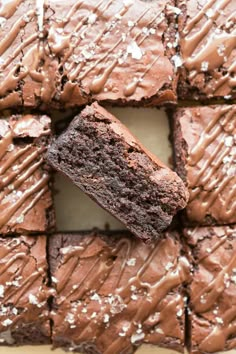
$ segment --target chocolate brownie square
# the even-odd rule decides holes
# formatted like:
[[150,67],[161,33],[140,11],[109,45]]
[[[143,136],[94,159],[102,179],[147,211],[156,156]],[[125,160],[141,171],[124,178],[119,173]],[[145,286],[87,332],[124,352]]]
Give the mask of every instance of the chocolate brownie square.
[[118,231],[110,232],[90,231],[71,234],[56,234],[49,238],[49,260],[53,283],[56,293],[54,300],[51,314],[53,321],[53,329],[52,338],[54,347],[61,347],[70,351],[89,353],[133,353],[142,343],[147,343],[175,349],[183,353],[184,347],[184,337],[185,307],[182,285],[189,280],[189,265],[187,259],[181,255],[182,251],[178,236],[175,232],[164,234],[161,240],[147,246],[127,232]]
[[179,82],[179,99],[206,99],[215,98],[236,99],[236,39],[235,0],[202,0],[198,1],[192,0],[178,0],[177,4],[182,12],[179,17],[178,25],[180,36],[180,50],[183,62],[182,67],[180,71],[181,75]]
[[7,119],[0,119],[0,234],[45,232],[51,229],[54,223],[54,217],[52,206],[52,196],[49,188],[50,180],[49,169],[45,162],[44,157],[51,133],[50,126],[50,118],[44,115],[39,116],[33,115],[14,115]]
[[37,237],[21,236],[16,238],[14,237],[0,238],[0,345],[46,344],[50,342],[50,331],[49,310],[47,301],[51,293],[47,286],[47,270],[46,247],[46,237],[41,235]]
[[186,206],[188,196],[183,182],[178,176],[153,155],[144,148],[141,144],[127,129],[124,125],[98,104],[94,103],[83,110],[72,122],[68,128],[51,146],[48,151],[48,159],[53,167],[67,176],[80,188],[99,204],[126,225],[128,229],[138,237],[145,241],[153,240],[159,237],[161,231],[167,228],[176,212]]
[[41,93],[41,88],[44,77],[42,74],[42,66],[44,54],[42,38],[43,34],[43,22],[44,6],[43,1],[36,1],[24,0],[20,1],[10,0],[8,1],[1,1],[0,6],[0,109],[22,105],[33,107],[38,104]]
[[191,251],[193,266],[192,282],[189,288],[190,302],[190,327],[191,341],[189,345],[191,353],[214,353],[236,348],[236,329],[235,325],[236,311],[236,227],[235,226],[213,227],[207,227],[191,229],[186,229],[185,232]]
[[47,54],[54,63],[58,62],[57,70],[60,74],[54,99],[66,106],[76,106],[91,102],[91,100],[103,101],[125,105],[156,105],[176,101],[176,92],[177,78],[174,66],[171,59],[175,52],[176,40],[176,31],[173,18],[174,14],[174,1],[170,0],[152,1],[130,0],[102,0],[76,1],[72,0],[64,1],[50,0],[48,12],[50,16],[45,25],[48,31],[47,48]]
[[185,214],[185,220],[191,224],[200,224],[204,225],[215,224],[231,224],[236,223],[236,114],[236,105],[224,105],[220,106],[211,106],[188,108],[178,108],[170,122],[173,124],[173,141],[175,152],[175,156],[176,170],[186,183],[190,193],[190,197]]

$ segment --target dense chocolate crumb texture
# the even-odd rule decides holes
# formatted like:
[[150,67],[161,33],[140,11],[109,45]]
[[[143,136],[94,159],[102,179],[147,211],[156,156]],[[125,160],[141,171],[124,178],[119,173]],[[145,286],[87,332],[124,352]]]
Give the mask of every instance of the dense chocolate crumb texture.
[[[209,0],[205,1],[185,0],[178,0],[178,5],[182,12],[179,17],[180,48],[183,64],[182,76],[180,80],[179,91],[179,97],[182,99],[198,99],[199,97],[232,99],[236,99],[236,41],[235,0]],[[181,60],[179,60],[179,66],[181,66]]]
[[190,198],[186,210],[187,219],[190,223],[211,224],[231,224],[236,223],[236,105],[224,105],[222,106],[215,106],[188,108],[184,108],[178,109],[175,118],[175,142],[177,170],[181,176],[186,180],[190,194]]
[[185,230],[188,241],[191,246],[193,258],[193,275],[190,290],[190,305],[191,344],[191,353],[214,353],[236,348],[236,339],[235,337],[236,329],[235,323],[236,313],[236,228],[235,226],[215,227],[205,227]]
[[68,176],[74,183],[105,209],[126,225],[129,230],[144,241],[150,241],[159,237],[161,232],[168,227],[177,211],[185,207],[188,199],[188,193],[181,178],[142,146],[140,142],[131,134],[123,124],[107,111],[95,102],[91,106],[87,106],[71,123],[67,130],[51,145],[48,151],[48,159],[54,168]]
[[0,233],[4,234],[18,232],[42,232],[47,230],[51,225],[50,211],[52,207],[52,202],[51,193],[49,189],[49,175],[48,170],[45,165],[44,156],[50,133],[50,120],[47,116],[19,115],[14,115],[7,119],[0,119]]
[[49,312],[47,301],[51,293],[47,287],[46,237],[42,236],[34,237],[21,236],[16,238],[0,238],[0,345],[40,344],[50,343],[50,335]]
[[174,7],[171,0],[147,2],[136,0],[115,0],[63,1],[51,0],[47,1],[11,0],[0,4],[1,31],[0,36],[0,108],[23,105],[34,107],[41,103],[67,106],[82,105],[92,100],[106,101],[124,104],[159,104],[176,101],[176,75],[171,59],[174,54],[177,44],[174,25],[167,22],[175,15]]
[[60,346],[71,351],[111,354],[118,353],[132,353],[144,342],[175,349],[183,352],[184,346],[184,300],[181,290],[181,285],[189,279],[189,265],[187,259],[181,255],[181,246],[175,234],[166,234],[161,241],[151,245],[146,245],[126,233],[113,232],[109,234],[91,232],[89,233],[54,235],[50,240],[50,262],[52,273],[52,281],[57,293],[53,305],[52,318],[54,323],[52,336],[54,347]]

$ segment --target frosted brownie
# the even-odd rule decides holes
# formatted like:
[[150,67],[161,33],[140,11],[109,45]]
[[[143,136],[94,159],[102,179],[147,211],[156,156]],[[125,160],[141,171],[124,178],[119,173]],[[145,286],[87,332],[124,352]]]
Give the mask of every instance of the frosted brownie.
[[221,106],[211,106],[188,108],[178,108],[171,120],[173,131],[173,139],[176,168],[178,173],[186,183],[189,190],[190,196],[189,202],[185,211],[185,221],[192,224],[229,224],[236,223],[236,119],[236,105],[225,105]]
[[146,343],[174,349],[183,352],[184,348],[184,297],[182,293],[182,287],[189,279],[189,265],[187,259],[181,255],[181,245],[176,233],[166,233],[161,240],[147,246],[127,232],[114,232],[106,233],[98,231],[91,231],[72,234],[55,234],[49,240],[49,261],[51,269],[52,281],[56,291],[52,309],[53,328],[52,339],[54,347],[61,347],[70,351],[89,353],[104,353],[108,354],[121,353],[133,353],[141,344]]
[[0,238],[0,345],[20,345],[45,344],[50,342],[50,333],[49,310],[47,302],[51,293],[47,287],[47,271],[46,248],[46,237],[41,235],[38,237],[29,237],[27,236]]
[[107,111],[96,103],[86,107],[77,117],[76,115],[66,131],[55,140],[48,150],[48,160],[54,168],[66,175],[79,187],[100,205],[120,220],[138,237],[145,241],[150,241],[158,238],[160,233],[170,224],[174,215],[186,205],[188,195],[183,182],[178,176],[153,155],[145,149],[137,139],[129,132],[125,126]]
[[34,1],[26,0],[18,1],[10,0],[8,1],[2,1],[0,5],[0,109],[17,106],[25,106],[34,107],[38,105],[41,94],[42,86],[46,79],[42,68],[44,59],[43,38],[44,6],[43,1]]
[[59,74],[56,94],[52,96],[54,101],[58,101],[66,106],[82,105],[93,100],[111,102],[116,104],[143,105],[156,105],[176,101],[176,92],[177,78],[174,65],[171,61],[177,45],[175,23],[174,17],[175,13],[174,1],[170,0],[153,1],[127,0],[113,0],[65,1],[49,0],[48,19],[45,25],[48,31],[47,46],[46,52],[48,57],[59,64],[57,70]]
[[19,233],[31,233],[48,231],[52,227],[54,223],[51,192],[49,188],[50,180],[49,169],[45,162],[44,157],[51,134],[50,125],[50,118],[43,115],[39,116],[35,115],[13,115],[6,119],[0,119],[0,234]]
[[179,99],[208,99],[213,98],[236,99],[236,39],[235,0],[209,0],[205,1],[185,0],[178,0],[177,5],[181,11],[178,23],[178,29],[180,36],[180,51],[183,63],[180,69],[181,76],[179,82]]
[[236,230],[235,226],[227,226],[223,227],[209,227],[190,229],[184,231],[191,249],[193,268],[192,282],[189,289],[190,301],[190,311],[189,315],[190,319],[190,330],[189,334],[191,339],[189,346],[190,352],[194,354],[203,353],[215,353],[236,348],[236,339],[235,335],[236,331],[235,325],[236,309]]

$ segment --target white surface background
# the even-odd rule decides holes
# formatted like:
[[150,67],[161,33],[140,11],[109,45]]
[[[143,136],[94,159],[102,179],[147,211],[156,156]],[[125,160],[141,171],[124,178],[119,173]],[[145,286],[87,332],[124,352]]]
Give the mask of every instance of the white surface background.
[[[56,185],[57,193],[55,197],[57,224],[58,230],[78,230],[89,229],[93,227],[97,227],[104,228],[107,224],[112,229],[120,229],[124,227],[120,223],[98,206],[79,190],[64,177],[59,174],[56,178]],[[168,137],[169,132],[168,121],[164,111],[152,109],[116,108],[107,108],[123,122],[127,125],[130,130],[137,136],[146,147],[160,158],[164,162],[168,164],[171,153]],[[49,346],[42,346],[34,347],[27,346],[18,348],[0,347],[0,354],[49,354],[51,351]],[[145,345],[138,350],[136,354],[173,354],[177,352]],[[65,353],[61,350],[57,349],[52,353],[59,354]],[[229,354],[236,354],[236,350],[227,352]]]

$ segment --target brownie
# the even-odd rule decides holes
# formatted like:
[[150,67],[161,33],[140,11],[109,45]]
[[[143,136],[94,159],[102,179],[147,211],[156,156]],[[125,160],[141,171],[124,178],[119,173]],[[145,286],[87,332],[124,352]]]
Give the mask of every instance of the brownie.
[[52,282],[56,291],[51,314],[53,321],[53,328],[52,339],[54,348],[61,347],[70,351],[89,353],[133,353],[143,342],[173,349],[183,352],[184,348],[184,324],[185,320],[184,301],[182,286],[189,279],[189,265],[187,259],[181,255],[182,251],[178,236],[175,232],[164,234],[161,240],[149,245],[144,244],[125,231],[104,232],[96,231],[52,235],[49,241],[49,260],[52,277]]
[[34,107],[38,105],[41,94],[42,85],[44,81],[42,66],[44,54],[42,37],[43,35],[43,16],[44,8],[43,1],[32,1],[28,0],[16,1],[11,0],[1,2],[0,7],[0,54],[1,58],[0,63],[0,109],[16,106],[25,106]]
[[186,206],[187,192],[181,179],[173,172],[143,147],[139,141],[113,116],[95,102],[86,108],[77,116],[73,120],[66,131],[48,148],[48,160],[54,168],[66,175],[79,187],[105,209],[121,221],[138,237],[145,241],[149,241],[159,237],[160,232],[167,228],[176,212]]
[[50,342],[50,325],[49,316],[48,299],[51,293],[47,286],[47,271],[46,248],[46,237],[41,235],[37,237],[22,236],[14,237],[0,238],[0,345],[46,344]]
[[174,22],[170,23],[174,15],[174,1],[170,0],[154,1],[128,0],[99,1],[95,0],[79,1],[70,0],[66,1],[49,0],[48,19],[45,23],[48,34],[46,46],[47,57],[51,58],[59,74],[57,78],[56,91],[52,99],[65,106],[76,106],[91,102],[93,100],[109,102],[124,105],[156,105],[176,102],[176,92],[177,78],[174,65],[171,60],[174,55],[177,44]]
[[178,23],[178,28],[180,36],[180,51],[182,59],[182,66],[180,69],[180,78],[179,82],[178,95],[180,99],[208,99],[212,98],[217,99],[236,99],[236,63],[235,59],[236,53],[236,41],[235,32],[236,28],[235,13],[235,0],[210,0],[206,1],[184,0],[177,0],[177,4],[181,12]]
[[50,137],[51,132],[50,127],[50,118],[44,115],[39,116],[27,114],[29,115],[13,115],[7,119],[0,119],[0,234],[19,233],[32,233],[49,231],[53,226],[54,222],[51,191],[49,190],[50,180],[49,167],[46,165],[44,157]]
[[193,272],[192,281],[189,289],[190,301],[190,308],[191,342],[189,346],[191,353],[215,353],[236,348],[236,330],[235,326],[236,306],[236,226],[232,226],[208,227],[198,227],[194,229],[186,229],[185,232],[191,251],[193,266]]
[[231,224],[236,223],[236,114],[236,105],[223,105],[221,106],[206,106],[190,108],[181,108],[177,109],[171,121],[173,128],[173,141],[175,152],[175,156],[176,170],[186,183],[190,193],[190,198],[185,213],[185,222],[192,224],[210,225],[215,224]]

